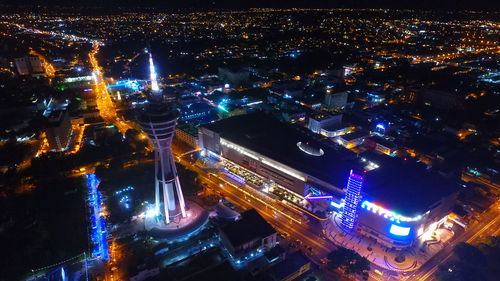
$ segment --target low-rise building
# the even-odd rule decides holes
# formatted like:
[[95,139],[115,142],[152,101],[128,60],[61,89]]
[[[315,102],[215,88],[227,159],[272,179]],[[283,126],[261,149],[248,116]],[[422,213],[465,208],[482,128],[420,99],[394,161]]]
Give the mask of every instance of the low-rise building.
[[345,108],[347,104],[348,96],[349,93],[347,91],[343,91],[341,92],[328,92],[325,94],[325,98],[323,104],[324,107],[329,110],[341,110]]
[[380,153],[393,156],[397,149],[397,146],[392,142],[384,138],[377,136],[373,136],[366,138],[364,142],[365,146]]
[[257,251],[259,249],[266,251],[272,248],[276,245],[278,237],[277,231],[258,214],[256,210],[252,209],[241,214],[241,219],[230,223],[220,228],[220,237],[223,245],[231,255],[233,258],[237,259],[253,251]]
[[370,136],[369,132],[363,130],[359,130],[354,132],[342,135],[339,136],[335,138],[335,142],[349,149],[360,145],[364,143],[365,139]]
[[285,260],[272,267],[270,270],[270,275],[273,280],[278,281],[290,281],[295,280],[311,269],[311,262],[302,252],[298,251],[294,253],[287,256]]

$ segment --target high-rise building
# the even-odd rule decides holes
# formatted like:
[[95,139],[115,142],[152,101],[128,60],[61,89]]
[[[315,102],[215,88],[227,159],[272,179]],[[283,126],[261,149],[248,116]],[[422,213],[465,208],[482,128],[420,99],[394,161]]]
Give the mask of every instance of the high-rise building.
[[[172,103],[164,101],[162,92],[160,90],[156,78],[156,74],[151,54],[149,59],[152,85],[148,100],[148,105],[139,117],[139,122],[142,128],[154,145],[155,165],[155,203],[154,210],[156,218],[163,217],[164,223],[168,224],[174,219],[179,217],[186,218],[186,212],[184,199],[173,156],[171,149],[171,145],[175,132],[176,123],[178,118],[177,112],[173,108]],[[163,203],[163,210],[160,208]]]
[[355,173],[351,170],[348,180],[345,196],[345,201],[344,208],[342,213],[341,222],[342,225],[345,229],[350,230],[354,229],[359,211],[359,205],[362,198],[361,194],[361,190],[363,182],[363,175]]

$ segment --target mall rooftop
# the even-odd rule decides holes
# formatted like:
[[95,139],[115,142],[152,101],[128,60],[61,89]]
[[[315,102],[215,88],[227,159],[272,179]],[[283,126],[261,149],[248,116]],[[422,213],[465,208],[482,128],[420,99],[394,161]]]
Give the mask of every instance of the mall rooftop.
[[[261,113],[252,113],[254,114],[241,115],[225,119],[202,126],[219,134],[221,138],[270,158],[298,171],[302,172],[341,188],[345,187],[350,169],[357,167],[359,162],[357,155],[343,147],[336,145],[328,146],[316,141],[311,133],[304,129],[287,124],[276,119],[271,116]],[[314,148],[323,150],[322,156],[312,155],[306,151],[314,150]],[[305,146],[311,149],[303,149]],[[298,145],[299,142],[304,145]]]
[[[255,113],[228,118],[202,126],[219,134],[221,138],[286,165],[291,168],[329,183],[341,189],[345,188],[350,170],[361,171],[366,170],[363,191],[365,199],[406,216],[412,216],[422,214],[441,199],[457,191],[457,186],[453,180],[444,178],[432,169],[428,169],[425,164],[416,162],[412,159],[406,159],[378,154],[371,151],[365,152],[360,155],[334,143],[328,144],[323,141],[317,141],[312,133],[305,129],[276,120],[272,116],[261,113]],[[320,151],[324,153],[308,153],[308,151]],[[299,142],[306,145],[299,146]]]
[[456,192],[459,188],[458,183],[455,179],[449,179],[442,176],[436,171],[425,164],[421,162],[417,162],[414,158],[407,158],[393,157],[371,151],[367,151],[360,154],[361,159],[365,159],[375,164],[379,167],[366,173],[363,186],[363,191],[366,195],[364,199],[390,209],[393,211],[402,215],[411,217],[422,214],[429,210],[431,206],[443,198],[447,197]]

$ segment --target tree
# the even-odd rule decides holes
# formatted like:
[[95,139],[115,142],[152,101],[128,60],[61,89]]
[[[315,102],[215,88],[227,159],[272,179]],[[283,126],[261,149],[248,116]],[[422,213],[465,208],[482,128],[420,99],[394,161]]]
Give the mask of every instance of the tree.
[[370,270],[370,262],[364,257],[363,257],[353,250],[341,247],[340,247],[328,254],[327,258],[329,261],[328,266],[333,269],[341,268],[348,274],[363,274]]
[[[491,247],[485,244],[481,244],[479,248],[463,242],[456,245],[453,250],[454,255],[454,259],[446,263],[439,266],[436,276],[440,281],[463,281],[486,280],[495,280],[500,272],[499,268],[500,268],[499,258],[500,258],[499,248]],[[496,238],[491,238],[491,242],[494,246]]]
[[485,261],[485,257],[483,253],[477,248],[471,245],[464,242],[461,242],[454,247],[453,251],[456,256],[461,260],[466,261],[471,265],[476,266],[474,267],[479,267],[483,266]]
[[201,186],[196,182],[197,173],[193,171],[188,169],[184,166],[180,164],[177,164],[176,167],[177,167],[177,171],[181,184],[184,195],[188,196],[197,194],[198,192],[202,190]]
[[483,242],[486,246],[494,248],[500,248],[500,236],[488,236],[487,238],[486,236]]

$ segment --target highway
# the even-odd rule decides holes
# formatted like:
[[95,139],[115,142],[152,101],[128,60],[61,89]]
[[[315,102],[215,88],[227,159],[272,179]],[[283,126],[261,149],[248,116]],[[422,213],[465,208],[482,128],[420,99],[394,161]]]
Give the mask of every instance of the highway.
[[220,176],[217,175],[209,177],[201,176],[204,181],[210,183],[210,187],[212,187],[223,194],[224,198],[233,203],[238,207],[244,210],[254,208],[272,225],[281,233],[285,233],[293,241],[297,240],[311,247],[313,251],[304,251],[317,263],[336,247],[334,244],[328,240],[321,234],[309,227],[307,223],[299,223],[300,219],[291,219],[297,216],[283,208],[278,208],[267,203],[260,198],[248,192]]
[[[198,175],[205,187],[211,190],[223,195],[224,198],[232,203],[241,210],[256,209],[263,217],[270,224],[278,231],[286,236],[286,240],[293,242],[315,263],[322,266],[321,261],[329,253],[336,248],[336,245],[325,237],[321,232],[321,228],[318,221],[312,220],[310,222],[306,215],[300,213],[295,209],[287,205],[270,198],[251,187],[247,185],[238,185],[222,174],[208,172],[184,159],[180,157],[175,157],[181,164],[198,173]],[[340,274],[343,280],[354,280],[351,276],[345,275],[328,270],[323,273],[327,276],[334,276],[338,279]],[[173,146],[174,155],[186,155]]]

